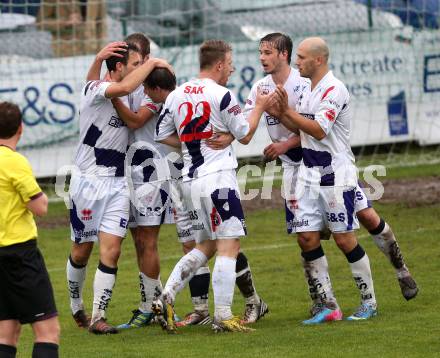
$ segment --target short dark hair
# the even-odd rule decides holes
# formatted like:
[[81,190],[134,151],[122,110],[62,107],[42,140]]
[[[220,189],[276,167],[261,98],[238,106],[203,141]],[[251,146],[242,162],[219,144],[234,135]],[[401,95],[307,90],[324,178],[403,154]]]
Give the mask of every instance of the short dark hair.
[[224,60],[227,53],[232,51],[232,47],[226,42],[222,40],[207,40],[202,43],[199,49],[199,56],[200,70],[205,69],[213,66],[216,62]]
[[8,139],[14,136],[17,132],[22,122],[22,113],[17,105],[10,102],[0,102],[0,139]]
[[135,46],[132,44],[127,44],[127,50],[125,51],[120,51],[116,53],[123,55],[123,57],[112,56],[106,60],[106,64],[108,71],[115,71],[116,69],[116,64],[120,61],[123,65],[127,65],[128,60],[129,56],[129,52],[132,51],[139,53],[140,52],[137,46]]
[[287,57],[288,64],[292,63],[291,62],[292,49],[293,47],[291,38],[287,35],[282,33],[271,33],[264,36],[260,41],[260,45],[264,42],[270,43],[274,48],[281,52],[287,51],[288,56]]
[[136,46],[138,49],[142,57],[142,60],[146,56],[150,54],[150,40],[142,33],[135,33],[128,35],[124,40],[127,44]]
[[172,91],[176,88],[176,78],[174,74],[165,68],[155,68],[146,78],[143,83],[145,87],[154,89],[154,88],[158,87],[165,90]]

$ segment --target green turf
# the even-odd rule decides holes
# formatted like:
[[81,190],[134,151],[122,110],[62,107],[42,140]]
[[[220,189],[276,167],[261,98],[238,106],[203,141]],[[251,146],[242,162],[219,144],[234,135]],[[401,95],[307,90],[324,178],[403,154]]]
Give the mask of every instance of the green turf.
[[[370,257],[379,309],[379,316],[367,322],[340,322],[305,328],[299,323],[307,317],[309,302],[300,262],[299,251],[294,239],[285,234],[282,210],[260,211],[247,216],[249,235],[241,244],[250,261],[258,291],[270,307],[270,314],[253,326],[258,330],[250,334],[214,334],[207,326],[181,329],[177,336],[168,336],[157,326],[128,331],[112,336],[95,336],[77,328],[70,315],[65,276],[65,265],[70,246],[68,228],[40,229],[39,245],[44,254],[54,287],[62,328],[60,352],[62,357],[236,357],[348,356],[376,356],[381,357],[438,356],[440,349],[440,337],[438,294],[440,259],[438,241],[440,206],[412,208],[396,205],[377,205],[378,212],[392,225],[408,264],[421,289],[418,298],[407,303],[401,295],[393,270],[364,230],[359,232],[360,240]],[[139,299],[136,264],[132,242],[128,238],[124,243],[114,295],[108,311],[110,323],[121,323],[128,319]],[[345,258],[335,247],[334,241],[324,243],[330,266],[330,271],[336,295],[346,317],[356,308],[359,298]],[[162,278],[166,280],[172,267],[180,255],[180,247],[176,241],[173,225],[161,230],[160,251],[162,258]],[[32,334],[29,326],[24,326],[17,357],[31,357]],[[91,311],[91,297],[92,281],[97,263],[96,251],[89,264],[85,295],[86,308]],[[176,307],[178,313],[183,315],[191,309],[189,293],[186,288],[178,297]],[[67,215],[64,207],[60,203],[51,205],[50,216]],[[237,314],[243,312],[244,302],[237,290],[233,308]],[[212,311],[212,293],[210,305]]]

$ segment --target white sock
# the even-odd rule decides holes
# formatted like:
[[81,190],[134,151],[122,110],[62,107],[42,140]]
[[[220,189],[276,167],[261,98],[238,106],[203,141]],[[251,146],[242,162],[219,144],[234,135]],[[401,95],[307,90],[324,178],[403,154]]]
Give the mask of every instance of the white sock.
[[301,257],[302,265],[304,270],[304,274],[308,287],[310,297],[313,303],[313,304],[317,304],[321,303],[321,301],[320,297],[317,292],[316,288],[314,284],[314,280],[311,274],[310,270],[306,264],[307,263],[303,257]]
[[399,278],[405,277],[409,275],[409,272],[402,255],[400,251],[400,248],[392,231],[389,225],[381,219],[381,222],[379,226],[379,231],[382,226],[383,228],[382,232],[376,233],[371,233],[375,243],[377,247],[381,250],[391,263],[395,269],[396,273]]
[[154,279],[150,278],[143,273],[139,272],[140,287],[141,299],[139,307],[139,310],[144,313],[152,312],[151,309],[152,303],[155,297],[159,296],[162,291],[162,287],[160,279]]
[[116,279],[117,268],[111,268],[104,265],[100,262],[96,272],[93,286],[94,292],[93,308],[92,317],[91,321],[92,323],[101,318],[106,318],[106,310],[108,306],[112,296],[112,294]]
[[[361,297],[361,302],[375,306],[376,306],[376,301],[373,283],[369,260],[368,256],[362,248],[358,244],[358,246],[354,248],[352,252],[347,255],[352,273],[354,279],[357,286],[360,291]],[[362,257],[355,260],[357,261],[351,263],[349,255],[356,251],[358,252],[357,257]]]
[[203,252],[197,249],[190,250],[190,252],[183,256],[175,266],[167,281],[167,282],[163,291],[163,296],[166,302],[170,304],[174,304],[176,294],[182,290],[185,286],[188,281],[193,277],[195,273],[200,267],[205,265],[207,261],[207,258]]
[[328,262],[321,246],[309,252],[302,252],[301,254],[303,258],[303,266],[310,294],[311,288],[312,286],[313,294],[313,301],[322,303],[328,308],[334,310],[339,308],[337,301],[334,295],[331,282],[328,271]]
[[233,298],[235,284],[236,274],[235,270],[236,266],[236,259],[234,258],[223,256],[217,256],[212,276],[212,283],[214,295],[215,311],[214,316],[216,320],[227,320],[233,317],[231,309]]
[[77,265],[73,262],[70,256],[68,257],[66,268],[67,280],[70,299],[70,305],[72,313],[73,314],[80,310],[84,309],[83,299],[82,296],[83,288],[86,276],[86,265],[83,266]]

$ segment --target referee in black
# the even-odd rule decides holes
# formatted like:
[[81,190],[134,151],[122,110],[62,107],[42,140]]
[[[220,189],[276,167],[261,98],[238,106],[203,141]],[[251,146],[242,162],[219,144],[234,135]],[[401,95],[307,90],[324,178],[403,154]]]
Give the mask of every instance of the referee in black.
[[32,358],[57,358],[60,327],[52,288],[42,255],[37,247],[37,229],[33,215],[41,216],[47,213],[48,201],[47,197],[41,190],[34,177],[29,163],[25,157],[16,152],[16,146],[21,136],[23,128],[21,112],[16,105],[6,102],[0,102],[0,358],[12,358],[16,356],[16,348],[22,324],[31,323],[35,338]]

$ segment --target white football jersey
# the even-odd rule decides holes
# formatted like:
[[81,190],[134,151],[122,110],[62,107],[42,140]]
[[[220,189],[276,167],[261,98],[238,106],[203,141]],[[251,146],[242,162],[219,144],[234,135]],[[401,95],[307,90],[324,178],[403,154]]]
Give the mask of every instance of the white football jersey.
[[216,132],[230,132],[238,141],[249,133],[249,125],[242,113],[241,108],[233,94],[226,88],[207,78],[201,79],[197,78],[189,81],[180,86],[169,95],[162,109],[156,130],[156,141],[162,140],[177,132],[182,143],[182,150],[184,165],[182,173],[184,182],[189,180],[222,170],[235,169],[237,165],[236,156],[231,145],[222,150],[212,150],[205,143],[205,139],[209,138]]
[[89,81],[82,90],[81,95],[79,122],[80,140],[74,162],[82,174],[104,176],[124,176],[124,164],[125,154],[128,143],[128,129],[124,122],[120,119],[110,99],[105,97],[105,91],[113,83],[101,81]]
[[143,94],[141,104],[133,111],[137,111],[140,106],[144,106],[154,113],[154,117],[149,120],[140,128],[132,131],[131,148],[128,153],[128,158],[131,162],[131,176],[133,183],[138,184],[159,180],[164,180],[172,178],[180,178],[183,165],[180,153],[170,146],[155,142],[154,138],[157,123],[162,104],[153,102],[149,97]]
[[301,143],[303,150],[303,160],[304,166],[300,167],[299,179],[311,184],[317,184],[323,186],[346,186],[355,187],[357,182],[357,176],[354,157],[350,145],[350,126],[351,114],[349,106],[350,95],[347,89],[341,81],[334,77],[330,70],[321,80],[312,91],[309,89],[302,92],[297,105],[297,112],[304,116],[319,123],[326,136],[320,141],[301,131]]
[[[301,77],[298,70],[291,68],[289,76],[284,85],[284,89],[287,91],[289,107],[295,108],[302,91],[310,87],[310,80]],[[288,129],[276,118],[265,112],[262,114],[271,140],[275,143],[285,141],[290,138],[298,135]],[[244,114],[246,118],[255,106],[258,87],[264,92],[271,93],[275,91],[276,87],[271,75],[268,75],[254,83],[249,94],[244,110]],[[297,147],[291,149],[279,157],[282,162],[283,167],[293,165],[298,165],[301,163],[302,155],[302,151],[301,147]]]

